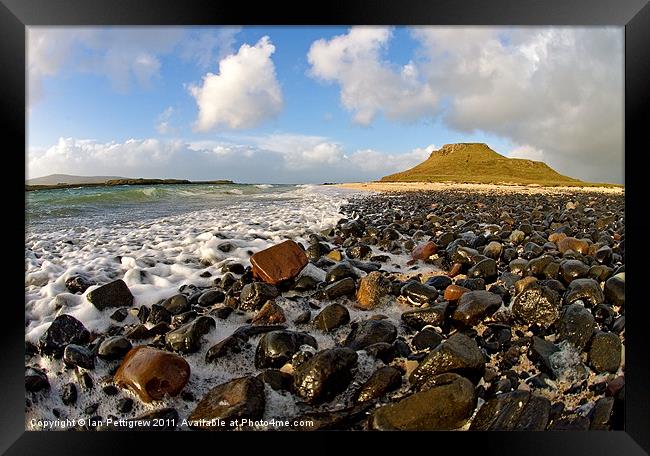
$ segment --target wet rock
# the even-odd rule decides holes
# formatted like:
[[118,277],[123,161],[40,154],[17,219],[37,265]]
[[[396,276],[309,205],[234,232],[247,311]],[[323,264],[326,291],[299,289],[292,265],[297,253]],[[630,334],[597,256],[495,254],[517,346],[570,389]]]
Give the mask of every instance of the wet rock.
[[427,325],[436,326],[441,326],[445,319],[448,308],[448,303],[444,302],[433,306],[406,311],[401,316],[402,321],[409,327],[416,330],[419,330]]
[[53,356],[59,359],[63,354],[66,345],[73,343],[81,345],[85,344],[89,341],[90,335],[88,331],[80,321],[70,315],[62,314],[57,317],[43,334],[39,340],[39,349],[41,354],[47,356]]
[[591,312],[583,306],[579,304],[572,304],[564,308],[561,316],[558,322],[558,334],[559,340],[566,340],[572,343],[578,350],[582,351],[587,344],[595,327],[595,320]]
[[356,291],[356,287],[354,279],[350,278],[347,278],[331,283],[325,287],[322,291],[317,294],[317,296],[321,297],[321,295],[324,299],[333,300],[340,297],[346,296],[350,296],[354,295]]
[[476,277],[485,279],[489,283],[493,282],[497,277],[497,266],[495,260],[490,258],[485,259],[480,261],[470,268],[467,273],[467,277]]
[[241,275],[245,273],[245,269],[243,265],[239,263],[229,263],[222,266],[221,271],[223,273],[232,272],[230,273]]
[[61,395],[61,399],[64,405],[73,405],[76,403],[78,395],[76,386],[72,383],[66,383],[62,388]]
[[524,239],[526,234],[522,231],[518,230],[513,230],[507,239],[511,242],[516,245],[521,243]]
[[209,315],[212,315],[219,319],[224,320],[228,318],[233,311],[234,310],[233,308],[228,306],[222,305],[223,306],[218,306],[211,311]]
[[198,304],[203,307],[208,307],[223,302],[225,298],[224,292],[220,290],[213,289],[203,292],[198,299]]
[[284,312],[280,306],[273,301],[267,301],[262,307],[256,314],[253,318],[251,322],[254,325],[270,325],[281,324],[285,322],[286,318]]
[[389,392],[398,389],[402,383],[402,374],[399,369],[391,366],[385,366],[375,371],[371,376],[360,388],[357,392],[355,402],[358,403],[362,403],[374,400],[380,398]]
[[571,304],[578,300],[580,300],[593,306],[595,306],[604,302],[604,296],[599,284],[595,280],[587,278],[582,279],[576,279],[571,282],[564,297],[565,304]]
[[368,355],[372,357],[380,360],[386,364],[390,363],[397,355],[395,346],[396,345],[384,342],[380,342],[367,346],[364,350]]
[[357,323],[353,323],[351,331],[345,340],[344,345],[356,351],[362,350],[370,345],[380,342],[385,342],[390,343],[394,341],[397,335],[397,329],[393,324],[386,320],[376,320],[368,319]]
[[485,365],[485,360],[483,354],[474,340],[461,333],[456,333],[433,350],[427,355],[413,372],[409,378],[409,382],[414,385],[416,389],[420,389],[426,384],[428,380],[437,375],[442,373],[453,372],[470,376],[481,375]]
[[246,349],[247,345],[246,340],[235,335],[232,335],[227,337],[210,348],[206,353],[205,359],[206,363],[211,363],[221,358],[241,353]]
[[294,391],[307,402],[313,404],[322,402],[330,399],[347,388],[352,378],[352,370],[357,364],[357,355],[354,350],[347,348],[334,348],[321,351],[308,360],[297,367],[294,373]]
[[574,280],[580,278],[584,278],[588,276],[589,269],[582,261],[576,260],[566,260],[561,263],[559,273],[565,283],[569,283]]
[[333,303],[324,308],[314,319],[313,323],[320,329],[326,332],[331,331],[350,322],[350,315],[348,309],[344,306],[337,303]]
[[451,284],[445,289],[444,294],[444,299],[451,302],[459,300],[463,294],[470,291],[469,289],[455,284]]
[[350,263],[348,262],[342,262],[335,265],[328,270],[326,274],[326,282],[330,283],[342,280],[348,278],[356,279],[357,277]]
[[439,291],[443,291],[452,284],[452,279],[447,276],[443,275],[437,275],[439,276],[434,276],[428,279],[425,284],[435,288]]
[[509,262],[509,266],[510,272],[521,275],[522,274],[527,270],[529,261],[520,257]]
[[175,354],[145,346],[140,346],[133,349],[126,355],[114,377],[114,381],[118,386],[128,388],[138,395],[143,402],[149,402],[162,399],[166,395],[177,396],[186,385],[190,375],[190,366],[183,358]]
[[612,397],[602,397],[596,401],[593,408],[590,413],[590,418],[591,422],[590,426],[590,430],[610,430],[610,423],[614,409],[615,399]]
[[287,330],[271,331],[263,335],[258,344],[255,354],[255,365],[258,369],[271,367],[280,368],[286,363],[291,360],[292,356],[299,350],[302,345],[309,345],[318,349],[317,341],[307,333],[296,332]]
[[149,338],[153,336],[145,325],[141,324],[133,327],[125,332],[125,337],[132,340],[140,340]]
[[272,285],[294,278],[307,265],[308,261],[306,254],[297,243],[291,240],[288,240],[256,253],[250,258],[253,275]]
[[240,308],[245,311],[254,311],[260,309],[267,301],[272,300],[279,296],[279,292],[276,287],[262,282],[254,282],[245,285],[242,289],[240,297]]
[[[230,423],[235,420],[249,419],[253,420],[260,419],[264,413],[265,403],[264,385],[262,381],[254,377],[241,377],[219,385],[210,390],[201,400],[188,418],[190,427],[194,429],[215,430],[231,428]],[[217,427],[209,425],[212,420],[218,420],[226,425]]]
[[596,334],[591,341],[591,347],[589,351],[589,365],[597,372],[609,372],[616,373],[621,363],[621,342],[619,337],[613,333],[606,333],[602,332]]
[[515,294],[519,294],[521,293],[527,288],[534,284],[538,281],[535,277],[531,276],[527,276],[515,282],[514,286]]
[[551,361],[551,356],[555,353],[559,351],[559,348],[552,343],[540,337],[534,336],[531,343],[529,353],[529,358],[538,365],[541,370],[554,377],[555,375]]
[[428,259],[437,252],[437,246],[433,241],[428,241],[418,245],[412,250],[411,255],[412,259],[417,260],[424,260]]
[[37,392],[45,389],[49,389],[50,387],[49,381],[46,373],[41,369],[37,367],[25,367],[25,389],[30,392]]
[[360,279],[359,286],[356,295],[356,307],[365,310],[370,310],[383,303],[384,298],[388,295],[389,289],[389,284],[387,279],[379,272],[370,272],[368,275]]
[[397,402],[377,409],[370,418],[370,428],[380,430],[447,430],[460,428],[472,414],[476,401],[474,386],[469,380],[456,374],[443,374],[432,388],[416,393]]
[[202,336],[208,333],[216,324],[213,318],[206,316],[201,316],[191,322],[184,325],[174,330],[167,333],[165,337],[166,346],[171,350],[183,353],[192,353],[200,350]]
[[93,304],[97,309],[102,310],[113,307],[131,307],[133,304],[134,298],[125,282],[120,279],[99,287],[93,290],[86,295],[87,300]]
[[128,309],[124,307],[116,309],[112,314],[111,314],[109,318],[114,321],[121,322],[125,320],[128,315]]
[[190,308],[190,306],[186,296],[182,294],[178,294],[166,299],[161,305],[169,312],[173,315],[177,315],[184,312],[188,311]]
[[557,293],[546,287],[533,284],[515,297],[514,302],[512,306],[513,314],[524,322],[529,325],[538,325],[542,327],[547,327],[555,322],[559,316],[560,299]]
[[298,315],[293,321],[294,324],[298,325],[303,324],[308,324],[311,319],[311,312],[310,310],[306,310],[298,314]]
[[494,398],[489,400],[480,408],[470,426],[470,430],[544,430],[548,424],[551,408],[551,402],[546,398],[532,394],[526,391],[514,391],[510,393],[501,394]]
[[312,290],[316,288],[319,282],[316,278],[306,275],[302,275],[296,280],[294,284],[293,289],[297,291],[307,291]]
[[414,336],[411,342],[412,346],[417,350],[429,350],[434,348],[438,346],[444,339],[441,335],[431,328],[425,327]]
[[74,276],[70,277],[65,281],[65,285],[68,290],[74,294],[79,293],[83,293],[91,286],[95,284],[87,278],[83,276],[79,275]]
[[155,325],[156,324],[163,322],[167,323],[171,323],[171,319],[172,315],[165,307],[161,305],[154,304],[151,306],[151,310],[147,318],[147,322]]
[[95,356],[88,348],[74,344],[68,344],[64,350],[63,359],[66,365],[71,366],[77,366],[89,370],[95,369]]
[[[355,426],[366,417],[366,414],[371,405],[370,401],[353,407],[349,407],[332,411],[322,411],[310,412],[300,415],[295,418],[296,426],[291,429],[302,431],[327,430],[349,430]],[[301,422],[306,424],[301,426]]]
[[556,243],[561,254],[565,254],[568,250],[575,252],[583,254],[587,254],[589,250],[589,244],[585,241],[581,240],[571,237],[567,237],[560,240]]
[[604,295],[610,303],[616,306],[621,307],[625,307],[625,277],[624,273],[620,273],[610,278],[605,282],[604,291]]
[[434,303],[439,294],[436,288],[414,281],[409,281],[401,288],[400,292],[402,296],[405,296],[410,303],[417,306]]
[[293,384],[293,379],[292,375],[281,371],[277,369],[266,369],[256,376],[259,379],[276,391],[291,391]]
[[456,321],[467,326],[473,326],[477,324],[487,316],[492,314],[502,306],[502,297],[489,291],[480,290],[478,291],[471,291],[463,294],[458,301],[458,305],[451,317]]
[[348,258],[361,259],[365,258],[370,255],[371,249],[368,245],[362,244],[357,244],[353,246],[346,249],[346,254]]

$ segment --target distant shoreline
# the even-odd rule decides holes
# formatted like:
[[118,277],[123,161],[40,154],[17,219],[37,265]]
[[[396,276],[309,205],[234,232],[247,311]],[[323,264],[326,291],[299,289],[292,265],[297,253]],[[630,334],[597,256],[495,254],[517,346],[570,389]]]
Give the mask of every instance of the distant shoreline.
[[25,185],[25,190],[28,191],[40,190],[63,189],[85,187],[107,187],[125,185],[182,185],[215,184],[235,184],[235,182],[228,180],[194,181],[179,179],[116,179],[98,183],[83,183],[71,184],[65,183],[49,185]]
[[624,193],[624,186],[615,184],[597,184],[561,186],[548,186],[504,183],[494,184],[470,183],[442,182],[357,182],[355,183],[344,183],[334,184],[336,187],[364,191],[371,191],[384,193],[391,192],[426,191],[437,191],[453,189],[457,189],[490,192],[494,191],[506,193],[524,192],[533,193],[541,193],[569,191],[574,191],[608,193]]

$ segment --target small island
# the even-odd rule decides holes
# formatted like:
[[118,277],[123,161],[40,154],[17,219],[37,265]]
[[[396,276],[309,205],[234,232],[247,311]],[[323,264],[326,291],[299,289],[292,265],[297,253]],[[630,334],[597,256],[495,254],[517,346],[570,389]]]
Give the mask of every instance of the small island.
[[26,184],[25,191],[43,190],[60,189],[86,187],[100,187],[109,186],[132,185],[196,185],[201,184],[205,185],[234,184],[234,182],[230,180],[193,181],[182,179],[157,179],[135,178],[125,178],[109,179],[104,181],[88,182],[78,182],[82,176],[70,176],[75,178],[76,183],[62,182],[54,184]]

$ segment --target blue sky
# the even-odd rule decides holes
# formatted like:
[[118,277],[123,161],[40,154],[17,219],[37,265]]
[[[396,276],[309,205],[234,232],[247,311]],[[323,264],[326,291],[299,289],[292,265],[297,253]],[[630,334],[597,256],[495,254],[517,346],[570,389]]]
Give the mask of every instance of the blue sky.
[[424,159],[433,149],[452,142],[485,142],[504,155],[543,160],[563,173],[588,180],[622,182],[622,29],[560,29],[279,27],[210,28],[30,28],[28,36],[28,177],[54,173],[202,179],[232,178],[242,182],[312,182],[373,179],[408,168]]

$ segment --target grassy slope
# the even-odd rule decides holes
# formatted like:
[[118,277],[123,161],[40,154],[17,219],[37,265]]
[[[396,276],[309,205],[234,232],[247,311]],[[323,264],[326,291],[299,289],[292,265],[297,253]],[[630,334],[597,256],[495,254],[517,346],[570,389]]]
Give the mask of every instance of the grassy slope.
[[383,177],[380,182],[438,182],[499,183],[537,184],[547,186],[587,186],[598,185],[612,186],[610,184],[598,184],[588,183],[559,174],[543,162],[521,159],[510,159],[497,153],[484,144],[476,143],[463,143],[443,146],[439,151],[434,151],[427,160],[406,171]]

